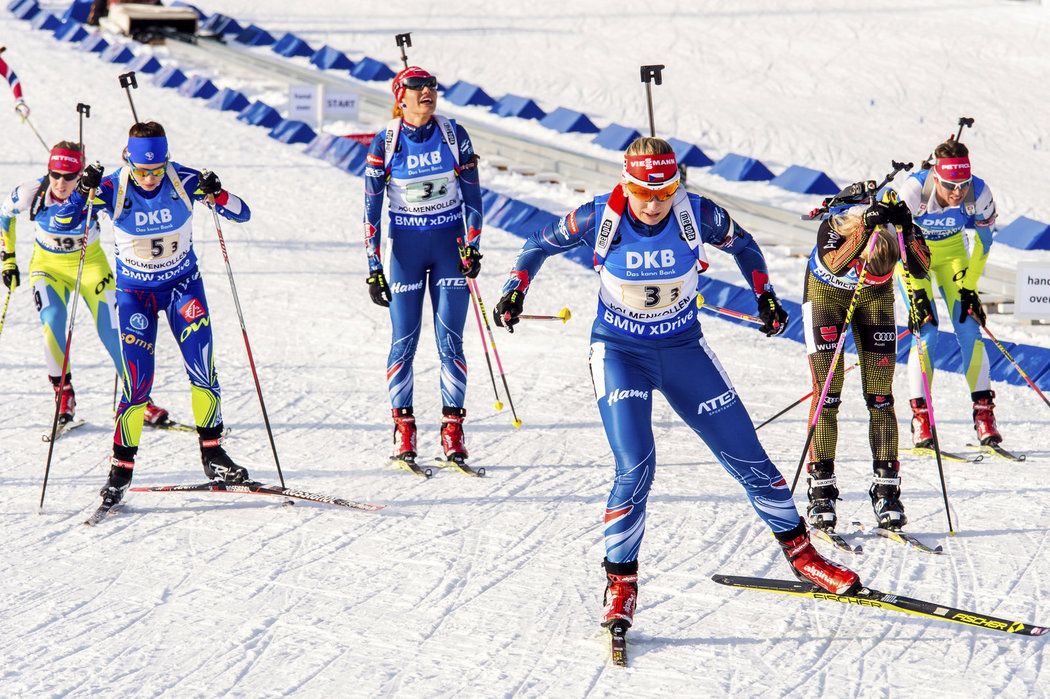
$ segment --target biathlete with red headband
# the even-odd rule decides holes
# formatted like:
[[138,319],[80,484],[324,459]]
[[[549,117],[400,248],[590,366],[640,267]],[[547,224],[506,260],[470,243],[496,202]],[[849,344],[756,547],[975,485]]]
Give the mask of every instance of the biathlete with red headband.
[[796,509],[784,478],[760,444],[749,416],[726,373],[702,335],[696,304],[698,275],[709,267],[702,247],[706,243],[733,255],[750,288],[755,292],[766,335],[782,333],[788,320],[769,282],[765,261],[755,239],[714,202],[683,190],[673,148],[663,139],[642,137],[628,147],[621,186],[573,210],[557,223],[534,233],[525,243],[494,313],[496,323],[513,331],[530,284],[546,258],[584,244],[594,249],[594,266],[600,278],[597,316],[593,325],[590,364],[597,404],[616,463],[616,474],[604,514],[606,597],[602,625],[631,625],[637,597],[638,558],[645,525],[646,504],[656,465],[651,417],[653,392],[658,390],[744,489],[756,512],[774,533],[797,576],[838,594],[860,585],[857,574],[822,557],[810,543],[808,530]]
[[130,129],[122,167],[104,178],[101,165],[88,165],[75,192],[53,218],[59,230],[71,230],[80,226],[86,214],[88,193],[94,191],[93,211],[105,211],[113,221],[117,263],[116,302],[120,333],[124,388],[116,416],[109,478],[101,493],[104,505],[120,502],[131,482],[143,424],[143,412],[153,387],[159,316],[162,311],[177,342],[191,386],[192,406],[200,444],[203,469],[207,477],[237,484],[249,480],[248,470],[234,463],[222,446],[224,427],[209,308],[193,244],[193,203],[213,199],[216,213],[238,223],[249,220],[251,213],[247,203],[224,189],[216,173],[192,169],[171,160],[165,130],[158,122],[136,122]]
[[[933,300],[933,277],[947,306],[961,354],[963,370],[971,392],[974,428],[981,445],[998,445],[1003,439],[997,427],[993,410],[995,393],[991,389],[988,357],[979,326],[987,320],[976,290],[993,242],[997,212],[991,191],[983,180],[972,175],[968,147],[952,138],[935,148],[933,168],[910,175],[899,188],[898,196],[910,209],[915,224],[922,232],[930,250],[930,278],[914,280],[917,305],[929,322],[922,327],[921,335],[931,357],[936,348],[938,318]],[[931,447],[933,440],[923,389],[917,348],[913,341],[908,364],[909,389],[911,398],[913,443],[917,447]],[[969,246],[964,232],[967,228],[975,232]],[[908,304],[908,297],[903,282],[899,280],[903,298]],[[932,383],[932,366],[927,365]]]
[[[16,226],[18,214],[26,214],[33,225],[35,241],[29,267],[29,279],[34,300],[44,331],[45,359],[50,382],[59,399],[59,428],[64,429],[74,421],[76,404],[72,381],[72,361],[65,362],[66,331],[70,304],[76,303],[76,282],[83,236],[82,232],[57,228],[50,218],[67,200],[77,187],[84,164],[82,146],[70,141],[61,141],[50,150],[47,174],[16,187],[0,208],[0,229],[2,233],[2,277],[4,285],[13,292],[21,281],[16,254]],[[100,244],[97,217],[93,215],[88,231],[79,291],[95,321],[97,334],[120,374],[121,370],[120,346],[115,303],[115,285],[113,273]],[[166,411],[149,401],[144,412],[144,423],[157,428],[172,424]],[[62,366],[66,363],[66,380],[62,382]]]
[[[468,279],[480,273],[482,206],[476,155],[466,130],[454,121],[437,114],[437,79],[424,69],[412,65],[399,72],[391,85],[395,101],[392,120],[377,134],[368,151],[365,173],[364,229],[369,271],[367,281],[372,302],[391,309],[392,338],[387,365],[387,384],[394,424],[394,461],[416,472],[416,437],[413,362],[419,338],[425,297],[429,290],[440,363],[440,387],[442,406],[441,444],[446,459],[462,461],[468,457],[463,430],[467,369],[462,336],[469,303]],[[384,193],[388,199],[387,279],[380,250]]]

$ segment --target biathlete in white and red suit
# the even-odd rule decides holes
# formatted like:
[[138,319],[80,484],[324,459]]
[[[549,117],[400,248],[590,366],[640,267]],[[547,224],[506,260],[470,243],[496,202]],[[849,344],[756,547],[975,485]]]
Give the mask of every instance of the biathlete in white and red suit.
[[773,530],[797,576],[838,594],[859,585],[857,574],[825,559],[813,548],[784,478],[759,443],[750,418],[728,376],[702,335],[696,304],[698,275],[709,267],[702,248],[705,242],[733,255],[750,288],[754,291],[767,336],[783,332],[788,318],[769,283],[765,261],[756,241],[719,206],[706,198],[684,192],[672,146],[662,139],[638,138],[626,151],[622,183],[611,192],[577,208],[555,224],[536,232],[525,242],[494,313],[497,323],[512,329],[522,311],[525,295],[545,259],[583,244],[594,249],[594,266],[601,279],[597,315],[593,325],[590,364],[598,408],[616,463],[616,474],[605,511],[605,562],[607,585],[603,625],[633,621],[637,592],[638,559],[645,526],[646,504],[657,463],[651,417],[653,393],[660,390],[673,409],[704,442],[727,471],[740,483],[757,514]]

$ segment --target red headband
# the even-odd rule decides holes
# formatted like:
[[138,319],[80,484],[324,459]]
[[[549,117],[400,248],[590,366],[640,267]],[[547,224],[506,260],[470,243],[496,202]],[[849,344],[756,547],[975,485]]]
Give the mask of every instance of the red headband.
[[679,171],[675,153],[655,155],[626,155],[624,161],[624,178],[634,183],[649,187],[657,188],[665,186],[678,179]]
[[83,169],[83,154],[80,152],[56,147],[51,150],[48,165],[50,171],[66,173],[79,172]]
[[935,165],[935,170],[939,178],[944,181],[955,182],[965,181],[971,178],[971,167],[969,157],[961,157],[959,158],[938,158]]

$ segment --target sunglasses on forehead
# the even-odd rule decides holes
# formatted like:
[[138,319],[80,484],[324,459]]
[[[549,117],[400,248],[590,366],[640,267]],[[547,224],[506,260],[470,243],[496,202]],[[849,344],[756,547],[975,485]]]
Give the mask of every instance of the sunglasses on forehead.
[[54,180],[62,179],[66,181],[72,181],[81,176],[79,172],[62,173],[53,171],[49,171],[49,177]]
[[425,88],[436,89],[437,85],[437,78],[433,76],[423,77],[416,76],[407,78],[402,82],[402,86],[406,89],[413,90],[421,90]]

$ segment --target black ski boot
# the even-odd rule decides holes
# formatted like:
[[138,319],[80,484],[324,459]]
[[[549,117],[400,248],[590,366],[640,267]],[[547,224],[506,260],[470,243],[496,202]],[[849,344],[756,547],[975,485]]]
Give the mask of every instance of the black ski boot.
[[221,424],[211,428],[197,427],[201,450],[203,469],[206,476],[210,479],[222,481],[229,484],[239,484],[251,481],[247,469],[234,463],[222,446],[223,442],[223,425]]
[[138,447],[125,447],[114,445],[114,454],[110,461],[111,466],[108,477],[107,483],[100,492],[103,499],[103,507],[108,509],[120,502],[123,498],[129,487],[133,476],[134,460]]
[[809,504],[807,510],[807,519],[811,527],[833,532],[837,523],[837,516],[835,510],[835,502],[839,497],[839,491],[837,487],[833,460],[824,460],[816,462],[812,462],[807,465],[808,479],[808,490]]
[[900,497],[899,461],[874,460],[873,465],[873,482],[869,492],[874,512],[880,527],[891,530],[899,530],[908,522]]

